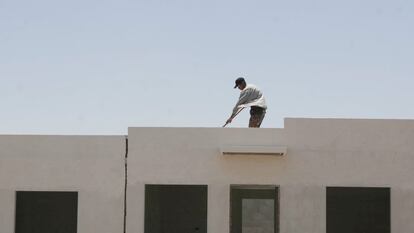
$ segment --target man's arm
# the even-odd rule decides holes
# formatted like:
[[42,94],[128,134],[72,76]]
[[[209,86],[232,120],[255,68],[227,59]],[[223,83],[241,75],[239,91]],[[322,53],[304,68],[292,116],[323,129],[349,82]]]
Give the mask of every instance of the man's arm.
[[236,104],[234,108],[233,109],[232,113],[228,120],[226,122],[227,124],[231,123],[233,118],[238,114],[242,107],[238,107],[241,105],[248,102],[249,98],[250,94],[251,96],[251,91],[249,90],[245,90],[240,93],[239,99]]
[[240,108],[239,106],[248,102],[249,98],[251,94],[251,91],[249,90],[245,90],[240,93],[239,99],[234,108],[233,109],[231,117],[232,119],[236,113],[237,113]]

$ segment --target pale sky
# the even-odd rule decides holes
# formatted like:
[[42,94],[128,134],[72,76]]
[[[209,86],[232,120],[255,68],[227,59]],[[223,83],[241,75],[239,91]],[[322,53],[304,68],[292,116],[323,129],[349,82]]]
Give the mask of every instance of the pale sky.
[[[268,110],[262,128],[282,128],[285,117],[358,118],[414,119],[414,0],[291,0],[287,1],[271,0],[93,0],[0,0],[0,134],[127,134],[127,127],[221,127],[229,116],[240,92],[233,88],[235,79],[240,76],[261,88],[268,102]],[[245,109],[229,127],[247,127],[249,115]]]

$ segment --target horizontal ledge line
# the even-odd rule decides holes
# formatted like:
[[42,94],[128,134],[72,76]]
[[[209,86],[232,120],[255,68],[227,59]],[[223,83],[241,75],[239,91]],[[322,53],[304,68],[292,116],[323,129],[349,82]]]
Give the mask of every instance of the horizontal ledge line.
[[283,146],[222,146],[220,149],[221,153],[225,155],[276,155],[281,156],[286,154],[287,152],[287,147]]

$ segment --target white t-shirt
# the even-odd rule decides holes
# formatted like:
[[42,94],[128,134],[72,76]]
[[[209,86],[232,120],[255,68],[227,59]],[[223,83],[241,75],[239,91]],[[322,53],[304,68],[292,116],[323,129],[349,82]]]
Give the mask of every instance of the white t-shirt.
[[239,99],[235,106],[233,110],[232,115],[235,115],[241,107],[242,108],[254,106],[257,106],[262,108],[267,109],[267,105],[266,104],[265,99],[261,91],[255,86],[251,84],[247,84],[245,88],[241,91]]

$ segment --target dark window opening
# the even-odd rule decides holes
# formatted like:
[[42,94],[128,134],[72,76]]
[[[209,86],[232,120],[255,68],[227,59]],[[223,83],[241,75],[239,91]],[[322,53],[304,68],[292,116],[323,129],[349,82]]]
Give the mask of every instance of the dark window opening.
[[59,192],[37,191],[16,191],[16,209],[15,232],[20,233],[77,233],[77,216],[78,196],[78,192]]
[[327,187],[327,233],[390,233],[390,188],[378,188],[356,187]]
[[207,185],[146,185],[145,190],[145,233],[207,233]]

